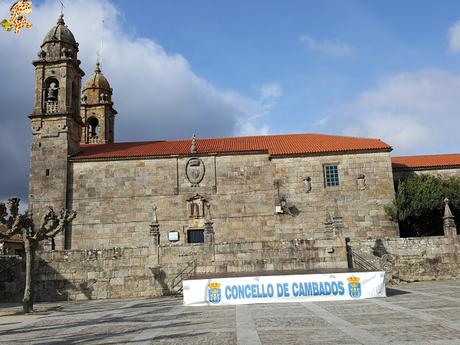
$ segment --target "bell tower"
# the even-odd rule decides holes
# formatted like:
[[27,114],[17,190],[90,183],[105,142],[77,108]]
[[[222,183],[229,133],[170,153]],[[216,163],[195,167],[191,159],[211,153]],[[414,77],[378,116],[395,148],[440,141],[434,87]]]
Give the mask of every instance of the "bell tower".
[[[46,35],[40,48],[37,60],[33,61],[35,68],[35,101],[33,111],[29,118],[31,119],[32,135],[29,182],[29,210],[33,213],[34,219],[37,222],[44,208],[49,205],[58,211],[62,208],[68,208],[68,157],[80,151],[81,129],[83,125],[80,115],[80,101],[81,79],[84,74],[80,67],[80,62],[77,58],[78,45],[72,33],[65,24],[62,13],[56,24]],[[64,249],[65,237],[61,235],[56,241],[56,249]]]
[[83,123],[81,143],[86,144],[101,144],[114,142],[114,122],[117,111],[113,108],[112,95],[112,89],[102,72],[98,61],[94,72],[88,79],[83,89],[81,101],[81,116]]

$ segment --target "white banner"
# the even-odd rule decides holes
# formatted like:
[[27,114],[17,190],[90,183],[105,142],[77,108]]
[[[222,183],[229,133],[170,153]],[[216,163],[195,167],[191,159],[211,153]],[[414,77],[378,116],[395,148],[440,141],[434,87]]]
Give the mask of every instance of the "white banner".
[[183,280],[183,287],[184,305],[196,306],[213,305],[223,305],[267,303],[348,300],[378,297],[386,297],[385,283],[384,278],[386,272],[354,272],[353,273],[319,274],[264,276],[187,280]]

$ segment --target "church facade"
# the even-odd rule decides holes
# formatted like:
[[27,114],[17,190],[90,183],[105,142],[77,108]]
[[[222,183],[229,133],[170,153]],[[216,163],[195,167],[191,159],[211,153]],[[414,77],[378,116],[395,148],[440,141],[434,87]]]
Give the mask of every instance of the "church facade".
[[[65,208],[77,211],[77,216],[68,228],[38,254],[36,294],[40,300],[110,298],[153,296],[180,292],[181,280],[194,275],[267,272],[283,272],[354,268],[352,251],[358,251],[378,268],[407,279],[449,279],[458,277],[458,238],[453,217],[446,202],[444,236],[422,239],[417,238],[401,239],[397,223],[390,221],[384,209],[393,203],[395,195],[394,182],[405,175],[427,173],[443,176],[460,176],[460,154],[431,156],[391,157],[391,146],[378,139],[316,134],[300,134],[219,138],[192,137],[182,140],[116,143],[113,91],[99,64],[81,87],[83,73],[78,58],[78,44],[61,16],[43,40],[35,65],[35,105],[30,115],[32,134],[29,185],[29,209],[37,223],[46,207],[51,206],[56,210]],[[0,298],[11,299],[12,294],[21,291],[13,284]]]
[[200,243],[205,241],[205,224],[213,222],[212,240],[216,242],[263,240],[290,240],[300,238],[320,238],[338,235],[361,238],[398,235],[397,225],[387,219],[384,209],[395,198],[389,145],[377,139],[308,134],[204,139],[194,137],[188,140],[114,143],[114,121],[116,112],[113,107],[112,90],[99,65],[88,79],[81,94],[81,80],[84,75],[77,57],[78,44],[61,17],[44,39],[38,58],[34,63],[36,74],[36,92],[34,112],[31,116],[33,136],[31,154],[30,183],[30,208],[37,216],[45,205],[76,210],[79,215],[56,245],[61,249],[107,248],[125,246],[137,247],[146,242],[153,217],[161,224],[160,241],[164,243]]
[[410,173],[434,173],[443,176],[459,176],[460,158],[458,154],[432,156],[390,157],[392,148],[382,140],[317,134],[280,135],[205,139],[194,137],[188,140],[115,143],[115,111],[112,99],[113,90],[98,64],[81,89],[83,73],[77,56],[78,44],[61,16],[56,24],[45,37],[35,62],[35,106],[30,116],[32,131],[29,208],[37,218],[45,205],[76,210],[79,216],[57,242],[58,249],[107,248],[125,246],[139,247],[148,240],[150,223],[154,217],[161,223],[160,242],[173,244],[204,243],[206,224],[213,223],[211,239],[217,243],[234,241],[312,239],[339,235],[352,238],[368,238],[398,236],[398,226],[388,219],[384,209],[394,200],[393,180]]

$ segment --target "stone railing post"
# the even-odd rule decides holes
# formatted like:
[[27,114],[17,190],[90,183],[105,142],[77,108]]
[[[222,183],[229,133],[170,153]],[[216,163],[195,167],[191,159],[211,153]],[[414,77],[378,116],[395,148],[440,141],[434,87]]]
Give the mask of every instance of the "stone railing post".
[[455,224],[454,217],[450,209],[449,204],[449,199],[445,198],[444,201],[445,207],[443,219],[443,224],[444,236],[453,238],[457,236],[457,229]]
[[204,242],[207,244],[213,244],[214,242],[214,232],[212,219],[211,214],[211,207],[210,203],[206,203],[207,212],[206,213],[206,217],[204,225]]
[[213,244],[214,242],[214,234],[213,223],[212,221],[208,219],[205,223],[204,230],[204,242],[208,244]]

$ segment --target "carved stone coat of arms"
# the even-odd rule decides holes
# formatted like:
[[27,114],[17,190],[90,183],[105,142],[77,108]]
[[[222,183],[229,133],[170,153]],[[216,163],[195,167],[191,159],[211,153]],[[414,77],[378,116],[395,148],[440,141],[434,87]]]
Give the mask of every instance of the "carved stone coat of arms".
[[202,160],[198,158],[192,158],[187,162],[186,169],[186,176],[190,183],[194,186],[198,185],[202,180],[204,178],[205,172],[205,166]]

